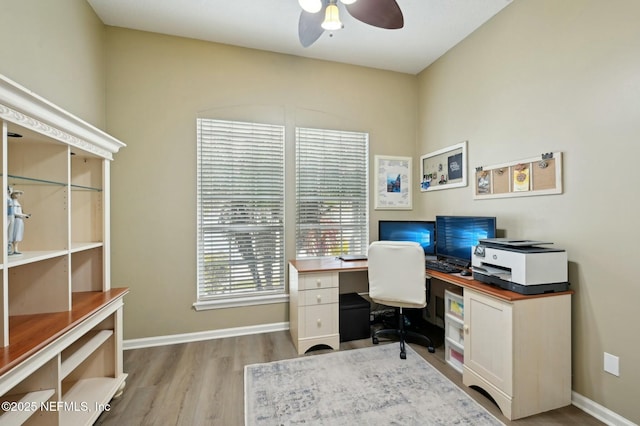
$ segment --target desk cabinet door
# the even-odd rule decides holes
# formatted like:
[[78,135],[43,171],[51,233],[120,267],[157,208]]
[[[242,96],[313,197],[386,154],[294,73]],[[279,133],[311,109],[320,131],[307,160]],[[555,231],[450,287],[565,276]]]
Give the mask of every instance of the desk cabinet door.
[[469,289],[464,290],[464,305],[465,309],[464,320],[465,333],[464,340],[465,366],[478,374],[486,380],[508,395],[512,395],[513,358],[512,353],[512,305],[484,295]]

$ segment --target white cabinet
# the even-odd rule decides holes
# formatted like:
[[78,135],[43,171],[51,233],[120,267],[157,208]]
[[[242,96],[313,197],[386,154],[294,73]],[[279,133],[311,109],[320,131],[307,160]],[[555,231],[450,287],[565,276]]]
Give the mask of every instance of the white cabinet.
[[511,301],[506,301],[469,288],[464,288],[464,356],[463,383],[468,386],[478,386],[487,392],[497,403],[506,417],[512,420],[565,406],[571,404],[571,294],[521,298]]
[[[122,367],[122,305],[127,289],[110,287],[110,241],[109,198],[110,165],[113,155],[125,144],[0,75],[0,103],[2,186],[13,191],[15,197],[3,196],[3,225],[0,232],[3,247],[0,262],[0,400],[9,404],[0,417],[0,424],[24,424],[69,425],[92,424],[112,397],[123,389],[126,376]],[[13,244],[17,220],[16,208],[11,208],[16,199],[30,217],[23,219],[24,231]]]
[[290,263],[289,268],[290,314],[290,332],[298,354],[302,354],[314,346],[319,345],[326,345],[335,349],[339,349],[339,273],[335,271],[301,273]]

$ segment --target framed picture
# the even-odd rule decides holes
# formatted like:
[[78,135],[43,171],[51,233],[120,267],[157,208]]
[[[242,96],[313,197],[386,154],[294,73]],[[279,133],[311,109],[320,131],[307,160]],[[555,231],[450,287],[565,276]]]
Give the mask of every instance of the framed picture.
[[420,160],[421,162],[421,181],[420,188],[422,192],[426,192],[467,186],[467,140],[458,144],[421,156]]
[[408,210],[412,209],[412,187],[411,183],[412,169],[412,157],[407,157],[385,156],[375,155],[375,209],[379,210],[388,209],[403,209]]

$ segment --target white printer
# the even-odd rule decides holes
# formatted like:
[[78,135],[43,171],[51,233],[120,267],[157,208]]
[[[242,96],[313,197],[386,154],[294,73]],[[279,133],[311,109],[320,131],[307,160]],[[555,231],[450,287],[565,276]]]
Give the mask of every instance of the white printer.
[[479,281],[496,285],[502,288],[522,294],[537,294],[562,291],[568,290],[568,265],[567,254],[565,250],[549,248],[539,246],[553,243],[537,241],[500,238],[480,240],[478,245],[472,247],[472,256],[473,278]]

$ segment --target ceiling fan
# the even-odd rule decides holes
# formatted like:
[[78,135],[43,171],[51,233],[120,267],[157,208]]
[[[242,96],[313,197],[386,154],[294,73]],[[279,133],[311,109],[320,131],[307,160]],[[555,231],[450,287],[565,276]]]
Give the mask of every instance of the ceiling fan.
[[[300,41],[303,47],[307,47],[314,43],[326,30],[337,30],[342,28],[342,24],[339,18],[338,0],[298,0],[302,10],[299,21],[298,29]],[[402,11],[395,0],[340,0],[345,6],[350,15],[360,21],[376,27],[387,29],[398,29],[403,27],[404,23]]]

